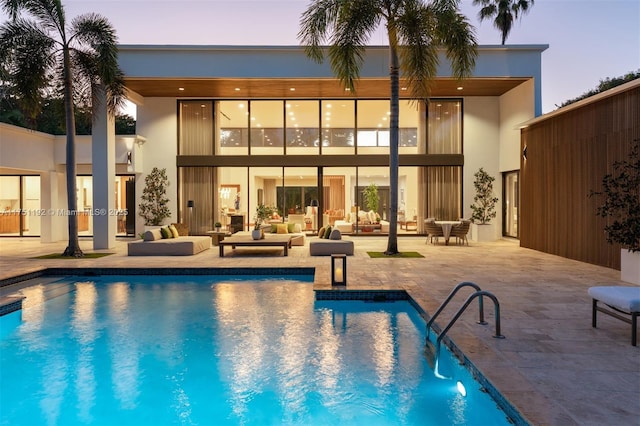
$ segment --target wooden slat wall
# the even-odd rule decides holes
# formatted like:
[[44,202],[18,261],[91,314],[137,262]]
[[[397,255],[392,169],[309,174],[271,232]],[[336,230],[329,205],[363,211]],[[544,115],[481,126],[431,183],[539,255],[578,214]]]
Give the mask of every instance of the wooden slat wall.
[[522,130],[521,137],[521,149],[527,146],[527,159],[521,159],[520,183],[521,187],[520,236],[520,246],[564,257],[620,270],[620,246],[608,244],[603,230],[606,222],[595,214],[597,206],[602,202],[596,197],[589,197],[590,191],[600,191],[603,176],[613,171],[612,162],[628,158],[632,141],[640,137],[640,87],[636,86],[629,90],[536,123]]

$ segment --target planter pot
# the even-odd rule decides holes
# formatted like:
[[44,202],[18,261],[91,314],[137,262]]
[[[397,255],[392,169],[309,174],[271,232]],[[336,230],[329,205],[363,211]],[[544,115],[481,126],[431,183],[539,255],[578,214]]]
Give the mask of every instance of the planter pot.
[[489,242],[496,241],[496,237],[495,224],[490,223],[488,224],[479,224],[471,223],[471,240],[478,242]]
[[252,234],[251,232],[252,237],[254,240],[258,240],[264,238],[264,235],[263,230],[259,229],[257,230],[252,230]]
[[630,252],[626,249],[621,249],[621,280],[627,282],[635,284],[640,286],[640,252],[636,252],[634,253]]
[[151,230],[158,229],[162,228],[162,225],[145,225],[144,230],[146,231]]

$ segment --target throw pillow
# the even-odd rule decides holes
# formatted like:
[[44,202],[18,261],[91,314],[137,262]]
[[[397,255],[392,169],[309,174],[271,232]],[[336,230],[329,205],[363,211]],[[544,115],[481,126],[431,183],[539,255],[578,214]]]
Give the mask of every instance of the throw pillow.
[[271,231],[269,232],[273,233],[277,233],[278,228],[278,224],[271,224]]
[[172,238],[177,238],[179,237],[179,233],[177,229],[174,225],[170,225],[169,228],[172,234]]
[[287,227],[288,233],[295,233],[295,227],[296,223],[290,222],[292,223],[287,223]]
[[323,237],[325,239],[329,239],[331,232],[332,229],[331,226],[328,226],[325,230]]
[[331,232],[329,239],[332,240],[341,240],[341,233],[339,229],[333,229]]
[[149,230],[144,233],[143,238],[144,241],[153,241],[155,240],[153,232],[150,230]]
[[288,229],[287,224],[283,223],[281,224],[277,224],[277,234],[286,234],[288,233]]
[[163,239],[167,239],[171,237],[169,236],[172,235],[168,227],[164,227],[160,229],[162,236]]
[[325,227],[321,227],[319,231],[318,232],[318,236],[319,238],[323,238],[325,230]]

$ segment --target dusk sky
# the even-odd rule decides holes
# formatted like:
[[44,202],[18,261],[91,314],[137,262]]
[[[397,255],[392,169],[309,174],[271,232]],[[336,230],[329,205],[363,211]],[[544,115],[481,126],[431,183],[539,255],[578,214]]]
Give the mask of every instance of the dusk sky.
[[[543,112],[550,112],[566,100],[574,98],[596,87],[601,79],[621,76],[629,72],[640,70],[640,0],[536,0],[530,12],[516,22],[507,40],[507,44],[548,44],[549,48],[542,54],[542,92]],[[176,0],[172,1],[152,0],[62,0],[69,18],[82,13],[95,12],[105,16],[116,29],[120,44],[257,45],[298,45],[299,17],[309,4],[309,0],[286,0],[282,1],[260,0]],[[500,34],[489,21],[479,22],[477,15],[479,8],[472,5],[472,0],[461,0],[461,7],[475,27],[478,42],[482,45],[500,45]],[[373,45],[387,45],[384,34],[381,30],[369,42]],[[6,21],[6,15],[0,15],[2,21]]]

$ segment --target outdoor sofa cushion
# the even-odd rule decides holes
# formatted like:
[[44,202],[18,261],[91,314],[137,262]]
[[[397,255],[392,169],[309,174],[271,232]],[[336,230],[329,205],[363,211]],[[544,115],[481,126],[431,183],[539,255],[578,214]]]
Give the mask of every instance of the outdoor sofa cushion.
[[161,239],[149,241],[142,240],[138,240],[128,243],[128,256],[181,256],[194,255],[210,248],[211,246],[211,237],[207,236],[182,236],[177,238]]

